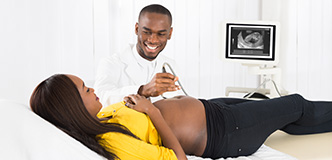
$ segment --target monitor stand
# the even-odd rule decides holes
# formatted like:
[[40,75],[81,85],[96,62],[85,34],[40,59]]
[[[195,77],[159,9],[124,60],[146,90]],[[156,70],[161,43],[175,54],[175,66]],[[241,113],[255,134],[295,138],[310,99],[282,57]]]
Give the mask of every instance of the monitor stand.
[[229,93],[233,92],[240,93],[247,93],[246,97],[249,97],[255,93],[256,92],[257,92],[264,95],[270,95],[266,97],[268,97],[273,98],[283,96],[288,94],[288,92],[282,89],[281,84],[281,68],[275,67],[277,66],[269,67],[265,66],[263,67],[256,65],[246,64],[242,64],[248,67],[248,72],[251,74],[255,75],[259,75],[261,80],[261,84],[256,88],[235,87],[226,87],[226,91],[225,95],[229,97]]

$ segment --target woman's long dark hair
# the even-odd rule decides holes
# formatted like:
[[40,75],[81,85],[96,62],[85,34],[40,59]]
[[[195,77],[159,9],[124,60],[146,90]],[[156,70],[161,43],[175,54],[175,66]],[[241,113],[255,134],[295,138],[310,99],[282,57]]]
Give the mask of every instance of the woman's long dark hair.
[[112,123],[102,123],[90,115],[85,106],[76,86],[68,76],[61,74],[57,74],[48,78],[39,84],[31,95],[30,102],[30,106],[33,112],[34,112],[43,118],[56,126],[92,150],[105,157],[112,160],[118,158],[109,148],[106,149],[102,146],[108,146],[107,142],[100,139],[97,135],[109,132],[117,132],[136,137],[131,132],[121,125]]

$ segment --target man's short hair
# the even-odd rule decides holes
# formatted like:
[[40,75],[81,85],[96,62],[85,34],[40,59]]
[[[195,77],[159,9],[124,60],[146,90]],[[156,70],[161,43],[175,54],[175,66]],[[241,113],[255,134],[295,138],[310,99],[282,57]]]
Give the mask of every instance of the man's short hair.
[[149,5],[145,7],[140,11],[139,16],[139,20],[143,14],[148,13],[156,13],[163,14],[168,16],[170,21],[170,25],[172,25],[172,16],[169,10],[163,6],[158,4],[153,4]]

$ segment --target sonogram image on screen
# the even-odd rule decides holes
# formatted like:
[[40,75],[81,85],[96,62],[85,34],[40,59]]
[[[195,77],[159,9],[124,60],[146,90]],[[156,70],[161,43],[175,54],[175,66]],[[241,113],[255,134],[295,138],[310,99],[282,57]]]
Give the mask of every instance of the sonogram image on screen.
[[223,38],[222,44],[226,46],[223,49],[223,59],[230,61],[235,61],[240,62],[244,64],[267,64],[272,65],[277,64],[279,59],[278,50],[279,32],[279,22],[263,21],[249,21],[245,22],[235,21],[230,21],[228,22],[223,22],[222,33]]
[[241,30],[237,37],[237,47],[240,48],[257,49],[264,49],[264,31],[246,30]]
[[[248,56],[244,58],[260,58],[271,57],[272,51],[270,45],[271,47],[271,28],[267,27],[260,26],[258,27],[248,26],[250,25],[244,26],[234,25],[229,27],[229,33],[231,41],[226,44],[230,45],[229,49],[230,49],[228,54],[231,56],[241,58],[240,56]],[[251,57],[247,57],[250,56],[251,54]]]

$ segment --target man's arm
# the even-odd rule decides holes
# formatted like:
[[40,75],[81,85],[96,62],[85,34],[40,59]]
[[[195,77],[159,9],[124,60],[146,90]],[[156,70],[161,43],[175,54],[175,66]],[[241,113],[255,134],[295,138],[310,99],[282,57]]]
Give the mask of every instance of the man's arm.
[[140,86],[141,85],[134,85],[129,77],[125,76],[124,72],[125,64],[124,64],[115,56],[111,57],[108,57],[100,61],[96,74],[96,77],[94,86],[95,92],[100,99],[105,108],[108,105],[122,101],[125,96],[131,94],[135,94]]
[[139,95],[147,97],[155,97],[163,94],[164,92],[175,91],[179,90],[180,88],[179,86],[174,83],[178,80],[178,77],[176,77],[173,75],[169,73],[157,73],[150,82],[145,85],[141,85],[138,91],[137,92]]

